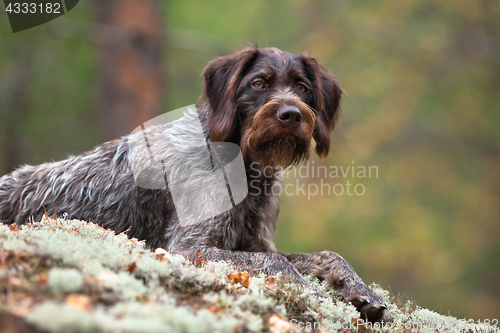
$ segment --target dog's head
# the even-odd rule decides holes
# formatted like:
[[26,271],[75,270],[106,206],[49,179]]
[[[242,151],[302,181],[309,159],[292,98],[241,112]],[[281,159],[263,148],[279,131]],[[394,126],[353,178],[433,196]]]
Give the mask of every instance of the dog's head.
[[320,66],[310,54],[306,53],[295,55],[273,48],[259,49],[253,46],[238,52],[212,61],[204,70],[205,86],[204,96],[209,104],[207,128],[211,140],[215,142],[227,141],[239,144],[246,162],[257,162],[263,166],[286,167],[307,158],[310,152],[312,138],[316,143],[315,149],[319,156],[324,157],[328,154],[330,147],[330,137],[340,112],[340,104],[343,91],[333,75]]

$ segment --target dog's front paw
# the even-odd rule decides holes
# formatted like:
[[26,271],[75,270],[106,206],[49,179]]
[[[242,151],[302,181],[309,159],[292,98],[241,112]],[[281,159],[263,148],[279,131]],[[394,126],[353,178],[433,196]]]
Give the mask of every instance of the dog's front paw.
[[382,298],[377,294],[370,289],[371,296],[367,296],[357,295],[346,299],[346,301],[354,305],[360,313],[362,318],[371,322],[376,322],[381,320],[387,307]]
[[348,303],[354,305],[361,314],[361,318],[373,322],[380,321],[382,318],[387,307],[382,297],[367,286],[357,277],[341,276],[331,273],[325,279],[344,299]]
[[345,301],[355,306],[360,313],[362,318],[371,322],[375,322],[381,320],[387,307],[381,296],[368,287],[363,282],[348,263],[343,258],[337,254],[332,252],[325,251],[321,253],[321,262],[315,268],[312,275],[320,279],[325,281],[342,296]]

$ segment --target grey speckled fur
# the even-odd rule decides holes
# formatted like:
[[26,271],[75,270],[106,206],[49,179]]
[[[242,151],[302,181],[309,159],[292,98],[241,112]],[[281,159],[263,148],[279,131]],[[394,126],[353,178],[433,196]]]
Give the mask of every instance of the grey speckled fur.
[[[151,248],[162,247],[173,253],[180,253],[194,260],[195,252],[201,250],[207,259],[233,262],[250,271],[271,273],[284,272],[290,274],[298,283],[313,289],[300,274],[310,274],[327,281],[348,301],[352,302],[364,316],[371,320],[380,320],[385,308],[382,298],[365,285],[348,263],[336,253],[290,254],[278,253],[272,241],[279,209],[279,198],[266,189],[281,181],[275,173],[264,174],[250,167],[266,148],[274,154],[262,159],[268,161],[287,161],[293,163],[308,157],[310,148],[309,144],[312,137],[317,141],[316,150],[322,156],[328,154],[330,135],[339,112],[341,90],[332,75],[327,72],[308,54],[292,55],[272,48],[262,50],[252,47],[216,60],[205,69],[205,102],[185,118],[168,125],[172,140],[178,140],[185,148],[182,161],[176,158],[177,154],[167,145],[162,153],[167,172],[175,172],[182,169],[186,159],[196,165],[211,153],[206,143],[213,139],[241,144],[248,181],[254,181],[246,198],[232,209],[213,218],[182,226],[178,220],[172,198],[168,191],[146,189],[136,186],[130,166],[128,141],[137,139],[132,136],[105,143],[88,152],[60,161],[34,166],[24,166],[0,178],[0,223],[21,225],[33,217],[36,222],[43,216],[45,207],[49,215],[55,214],[56,204],[58,216],[66,213],[69,217],[93,222],[117,232],[128,230],[128,236],[144,239]],[[296,105],[306,118],[295,131],[303,130],[303,135],[291,144],[287,139],[271,141],[289,129],[282,128],[274,113],[284,106]],[[254,88],[251,81],[245,81],[254,73],[276,70],[275,79],[266,79],[266,90]],[[197,142],[186,120],[190,117],[198,117],[207,132],[206,142]],[[295,77],[302,75],[310,91],[297,93],[286,78],[278,80],[277,72]],[[200,165],[198,177],[210,180],[210,171]],[[261,193],[252,191],[257,178]],[[164,128],[149,128],[150,136]],[[195,202],[201,211],[205,203]],[[270,142],[275,146],[258,146]]]

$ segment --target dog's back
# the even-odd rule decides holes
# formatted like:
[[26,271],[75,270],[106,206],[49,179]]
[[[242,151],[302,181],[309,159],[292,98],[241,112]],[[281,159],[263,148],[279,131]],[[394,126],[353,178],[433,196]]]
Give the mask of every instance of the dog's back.
[[[24,166],[0,178],[0,222],[8,224],[14,223],[21,225],[31,220],[40,221],[44,214],[61,216],[93,222],[118,233],[127,230],[127,235],[146,241],[150,247],[161,247],[182,251],[189,247],[216,243],[221,248],[231,249],[261,247],[263,242],[265,248],[274,248],[270,240],[275,227],[278,204],[276,195],[269,196],[266,190],[247,197],[241,204],[220,214],[206,214],[213,210],[214,202],[222,200],[222,194],[227,193],[226,183],[221,187],[214,171],[217,167],[211,161],[217,160],[216,151],[210,147],[209,140],[193,126],[194,121],[206,127],[206,106],[201,106],[198,110],[192,109],[180,119],[170,124],[154,126],[114,141],[105,143],[86,153],[57,162],[47,163],[36,166]],[[175,179],[179,193],[175,204],[166,178]],[[186,223],[179,223],[179,214],[186,216],[191,220]],[[143,147],[137,142],[144,142],[144,136],[148,137],[148,147]],[[160,162],[160,168],[155,168],[153,154]],[[182,210],[183,206],[191,209],[187,214]],[[195,192],[203,192],[201,199]],[[270,209],[261,212],[258,207]],[[230,233],[223,233],[223,229],[229,229]],[[276,176],[268,179],[277,181]],[[247,230],[247,222],[252,230]]]
[[97,223],[105,227],[110,227],[117,232],[125,231],[132,223],[135,227],[129,232],[132,236],[145,239],[156,231],[165,230],[170,208],[165,206],[164,194],[160,191],[142,189],[136,186],[127,160],[128,148],[125,138],[103,144],[88,152],[62,161],[42,164],[37,166],[24,166],[0,178],[0,222],[8,224],[15,223],[19,225],[26,223],[30,218],[38,222],[46,212],[51,216],[57,211],[58,217],[66,213],[69,217]]

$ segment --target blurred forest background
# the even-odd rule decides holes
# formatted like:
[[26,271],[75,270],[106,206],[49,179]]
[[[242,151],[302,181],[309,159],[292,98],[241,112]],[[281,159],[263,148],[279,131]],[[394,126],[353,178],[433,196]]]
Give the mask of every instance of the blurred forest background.
[[[334,148],[325,162],[314,158],[316,165],[358,165],[379,167],[379,178],[347,180],[366,185],[364,196],[332,195],[315,196],[310,200],[300,195],[282,196],[282,209],[275,240],[279,250],[289,252],[336,251],[345,257],[368,284],[374,281],[398,294],[405,293],[420,305],[445,314],[476,319],[500,319],[500,118],[500,1],[443,0],[327,1],[193,1],[81,0],[77,7],[59,19],[20,33],[12,34],[5,12],[0,15],[0,175],[24,163],[37,164],[81,153],[106,140],[125,135],[141,123],[159,114],[196,102],[202,90],[201,71],[208,62],[218,56],[233,53],[251,40],[261,47],[274,46],[292,53],[310,51],[323,66],[334,73],[346,91],[342,119],[334,134]],[[314,179],[299,179],[300,184],[320,181]],[[346,179],[328,179],[332,183],[345,183]]]

